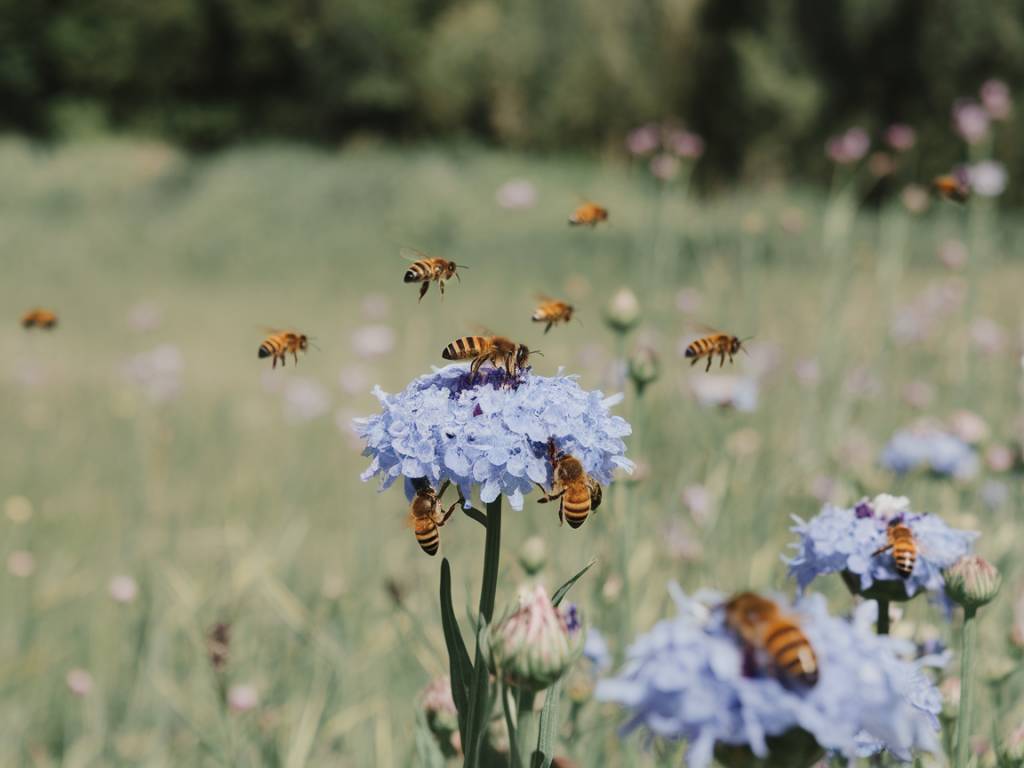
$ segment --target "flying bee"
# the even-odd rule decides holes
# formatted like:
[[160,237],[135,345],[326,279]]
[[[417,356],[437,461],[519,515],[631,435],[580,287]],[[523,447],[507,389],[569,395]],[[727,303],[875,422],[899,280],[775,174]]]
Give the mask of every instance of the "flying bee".
[[775,602],[749,591],[733,596],[724,606],[726,626],[736,634],[750,651],[767,657],[770,665],[783,680],[796,681],[810,688],[817,683],[819,674],[816,655],[809,641],[795,620],[782,614]]
[[258,358],[272,357],[274,369],[279,358],[284,367],[286,363],[286,355],[291,352],[296,365],[298,361],[297,355],[298,351],[306,352],[312,342],[307,335],[292,331],[283,331],[273,330],[269,336],[261,343],[258,352]]
[[475,379],[482,365],[489,360],[495,368],[503,368],[509,377],[513,377],[526,367],[531,352],[525,345],[514,342],[505,337],[493,335],[487,336],[478,335],[457,338],[443,350],[442,357],[447,360],[458,360],[473,359],[470,367],[471,381]]
[[444,525],[461,501],[461,497],[451,504],[445,512],[440,501],[450,484],[447,479],[436,492],[429,484],[421,480],[417,488],[416,494],[410,506],[408,524],[413,530],[417,541],[422,550],[432,557],[438,552],[440,542],[439,528]]
[[538,486],[545,495],[537,503],[545,503],[559,499],[559,517],[560,523],[567,521],[572,528],[578,528],[584,523],[591,511],[595,511],[600,505],[603,494],[602,486],[587,474],[579,460],[571,455],[557,450],[553,439],[548,442],[548,458],[552,468],[552,490],[548,493],[543,487]]
[[932,182],[932,189],[939,197],[959,203],[965,203],[970,195],[970,186],[965,176],[956,174],[946,174],[935,177]]
[[905,580],[911,576],[915,565],[918,553],[918,545],[909,526],[902,519],[897,517],[890,521],[886,529],[886,544],[875,551],[873,557],[892,549],[895,570]]
[[445,287],[445,281],[455,278],[462,282],[457,269],[467,269],[466,265],[458,265],[453,261],[438,257],[429,256],[419,251],[409,248],[402,248],[401,253],[402,257],[412,262],[404,275],[404,283],[420,283],[419,300],[423,298],[427,292],[431,283],[437,281],[443,299]]
[[57,325],[57,316],[53,311],[37,307],[26,312],[21,319],[21,324],[24,328],[29,329],[34,327],[46,330],[50,330]]
[[705,370],[709,371],[715,356],[718,355],[720,359],[720,368],[724,363],[727,356],[731,364],[734,355],[743,349],[743,343],[751,338],[741,339],[739,337],[701,326],[708,334],[697,339],[688,345],[685,351],[685,358],[692,358],[691,367],[703,358],[707,357],[707,365]]
[[532,321],[546,323],[544,332],[545,334],[555,325],[562,322],[568,323],[571,319],[574,312],[574,307],[566,302],[549,298],[545,296],[539,296],[540,303],[533,313]]
[[592,202],[584,202],[576,208],[569,218],[569,224],[573,226],[588,225],[593,228],[600,222],[608,220],[609,214],[607,209]]

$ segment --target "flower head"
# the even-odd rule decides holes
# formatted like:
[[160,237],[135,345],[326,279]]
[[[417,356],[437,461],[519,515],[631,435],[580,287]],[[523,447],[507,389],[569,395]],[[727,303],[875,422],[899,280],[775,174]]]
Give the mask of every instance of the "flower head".
[[996,79],[989,79],[983,83],[980,89],[980,96],[982,104],[992,120],[1001,121],[1008,119],[1013,109],[1012,97],[1008,86],[1004,81]]
[[631,356],[628,362],[628,373],[637,390],[638,394],[643,394],[647,386],[652,383],[658,378],[660,371],[660,362],[656,351],[652,346],[644,345],[637,349]]
[[665,142],[668,148],[679,157],[694,160],[698,159],[703,155],[705,148],[705,143],[702,137],[695,133],[684,130],[676,130],[670,132]]
[[[852,622],[829,616],[824,597],[809,595],[792,608],[777,600],[780,611],[799,625],[816,656],[819,679],[815,685],[794,685],[784,681],[728,627],[719,595],[704,595],[702,600],[688,598],[677,589],[675,597],[680,612],[677,618],[661,621],[648,633],[639,637],[628,651],[626,666],[618,676],[598,683],[597,698],[622,704],[632,714],[623,729],[627,733],[642,726],[658,737],[688,740],[687,764],[693,768],[708,766],[716,749],[745,748],[764,760],[773,749],[789,749],[790,744],[774,739],[795,730],[806,732],[824,750],[833,750],[850,758],[886,748],[904,760],[915,750],[935,750],[939,695],[919,666],[899,658],[905,644],[890,637],[874,635],[862,613]],[[801,750],[799,755],[772,755],[775,765],[806,766],[816,758]]]
[[988,136],[990,121],[989,115],[983,107],[972,99],[962,99],[953,104],[953,122],[955,130],[968,144],[977,144]]
[[637,156],[641,156],[649,154],[653,152],[659,147],[660,141],[660,129],[658,125],[653,123],[649,123],[632,130],[627,136],[625,141],[626,147],[630,154]]
[[759,388],[755,378],[725,374],[694,377],[690,381],[690,387],[698,403],[704,407],[730,408],[743,412],[753,412],[757,409]]
[[680,163],[678,158],[672,154],[664,153],[660,153],[653,156],[649,163],[650,170],[653,176],[663,181],[669,181],[675,178],[678,174],[680,170]]
[[233,712],[240,713],[249,711],[255,708],[259,705],[260,698],[258,689],[253,684],[243,683],[230,686],[227,695],[229,707]]
[[968,183],[973,192],[982,197],[997,197],[1005,191],[1007,184],[1008,176],[1005,166],[1000,162],[993,160],[985,160],[969,166],[967,170]]
[[997,594],[1001,586],[1002,578],[998,570],[986,560],[976,555],[964,555],[944,572],[946,591],[952,600],[965,608],[973,610],[990,602]]
[[626,333],[636,325],[640,318],[640,309],[639,302],[634,292],[628,288],[622,287],[614,294],[605,311],[605,319],[608,325],[617,333]]
[[406,491],[411,499],[413,479],[425,478],[437,489],[446,479],[457,485],[468,500],[473,484],[481,485],[480,499],[487,504],[504,493],[514,509],[522,509],[524,495],[538,484],[548,484],[550,468],[546,453],[549,440],[554,440],[557,448],[578,458],[587,473],[603,484],[609,483],[617,466],[629,471],[633,463],[625,458],[623,438],[632,432],[629,423],[608,411],[622,396],[605,397],[600,391],[584,391],[572,376],[543,377],[526,372],[513,381],[507,381],[504,373],[495,369],[481,369],[486,375],[471,385],[466,365],[455,364],[417,378],[400,393],[389,396],[378,387],[373,391],[381,405],[381,412],[354,422],[357,433],[367,442],[364,454],[373,458],[362,479],[380,476],[383,490],[402,477],[407,478]]
[[489,638],[491,662],[496,674],[511,684],[533,690],[543,690],[559,679],[582,654],[586,634],[575,605],[555,607],[543,586],[538,585],[520,595],[519,606],[491,625]]
[[545,566],[547,562],[547,549],[545,541],[543,537],[534,535],[524,541],[519,551],[518,560],[519,564],[528,575],[533,576],[540,572]]
[[[816,577],[830,573],[842,573],[852,590],[871,596],[870,590],[882,590],[887,599],[907,599],[925,590],[941,596],[943,588],[942,571],[971,550],[978,533],[953,529],[935,515],[913,512],[908,499],[882,494],[871,500],[863,500],[853,507],[847,508],[826,504],[818,515],[806,522],[795,515],[796,525],[791,529],[801,537],[792,545],[798,553],[788,561],[789,571],[803,591]],[[909,576],[903,576],[897,568],[892,551],[878,551],[889,544],[887,529],[892,522],[902,523],[909,528],[918,549]]]
[[92,676],[87,670],[80,668],[75,668],[68,671],[65,680],[67,687],[72,694],[79,697],[86,697],[92,690],[94,681]]
[[916,132],[911,126],[900,123],[896,123],[889,126],[885,133],[885,140],[889,147],[895,151],[900,152],[908,151],[913,148],[916,142]]
[[508,210],[518,210],[532,208],[536,203],[538,194],[535,187],[530,181],[523,179],[511,179],[500,186],[496,192],[496,201],[499,207]]
[[852,127],[843,133],[830,137],[826,144],[826,153],[831,160],[839,164],[852,164],[862,159],[867,153],[870,147],[870,139],[866,131],[858,127]]
[[428,727],[437,740],[439,746],[446,757],[454,756],[458,752],[453,736],[458,736],[458,714],[452,693],[450,677],[445,675],[433,678],[420,694],[420,706],[425,716]]
[[933,424],[921,424],[911,428],[899,431],[893,435],[882,451],[880,465],[899,476],[917,470],[924,470],[941,477],[949,477],[956,480],[970,480],[980,472],[980,459],[976,451],[967,443],[955,435]]
[[181,386],[181,378],[184,367],[182,355],[177,347],[165,344],[157,347],[149,352],[137,355],[126,362],[123,368],[124,375],[139,386],[153,403],[161,403],[174,399],[179,393]]
[[134,578],[128,575],[118,575],[111,579],[108,586],[109,592],[113,600],[119,603],[126,604],[132,603],[136,599],[139,590],[138,585]]

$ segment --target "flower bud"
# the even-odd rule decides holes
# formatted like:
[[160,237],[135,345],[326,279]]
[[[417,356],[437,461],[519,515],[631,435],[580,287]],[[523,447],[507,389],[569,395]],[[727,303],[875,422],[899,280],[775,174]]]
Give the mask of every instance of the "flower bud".
[[991,601],[997,594],[1001,585],[1001,575],[995,567],[979,556],[969,555],[961,558],[944,572],[946,591],[951,599],[968,610],[973,611]]
[[575,606],[555,608],[542,585],[538,585],[521,595],[519,607],[506,615],[492,626],[489,633],[489,647],[492,669],[508,683],[531,690],[543,690],[562,677],[582,652],[585,633]]
[[538,536],[530,536],[523,544],[520,549],[518,559],[520,565],[529,576],[535,575],[543,569],[546,564],[547,555],[545,542],[543,538]]
[[628,332],[638,323],[640,315],[640,309],[638,300],[634,292],[628,288],[623,287],[618,290],[612,298],[605,311],[605,321],[617,333],[624,334]]
[[1024,724],[1021,724],[1008,734],[999,747],[999,765],[1011,768],[1024,768]]
[[453,734],[458,735],[458,715],[452,694],[450,677],[440,676],[433,679],[423,690],[420,695],[420,706],[425,716],[428,728],[435,737],[439,746],[446,757],[454,757],[457,751],[452,738]]
[[648,346],[642,346],[630,357],[628,365],[628,373],[636,388],[638,394],[642,395],[648,385],[652,383],[658,378],[660,371],[660,364],[659,359],[654,349]]

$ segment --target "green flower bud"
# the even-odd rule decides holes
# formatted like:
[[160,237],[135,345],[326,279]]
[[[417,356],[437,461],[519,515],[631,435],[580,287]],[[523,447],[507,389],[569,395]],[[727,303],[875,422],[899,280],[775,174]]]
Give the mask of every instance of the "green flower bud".
[[654,349],[648,346],[642,346],[629,358],[628,371],[629,375],[637,389],[638,394],[642,395],[647,386],[652,383],[658,378],[660,371],[660,362]]
[[972,611],[990,602],[997,594],[1001,585],[1001,575],[995,567],[979,556],[969,555],[961,558],[943,573],[947,593],[952,600],[967,609]]
[[545,567],[547,555],[545,542],[543,538],[538,536],[531,536],[524,542],[519,551],[518,562],[528,576],[532,576],[538,573]]
[[633,291],[625,287],[619,289],[612,298],[605,311],[605,321],[616,333],[624,334],[630,331],[639,322],[640,310],[638,299]]
[[543,587],[538,585],[521,595],[519,606],[491,626],[489,633],[489,650],[491,665],[497,675],[509,684],[535,691],[543,690],[561,678],[582,653],[585,633],[575,606],[555,608]]

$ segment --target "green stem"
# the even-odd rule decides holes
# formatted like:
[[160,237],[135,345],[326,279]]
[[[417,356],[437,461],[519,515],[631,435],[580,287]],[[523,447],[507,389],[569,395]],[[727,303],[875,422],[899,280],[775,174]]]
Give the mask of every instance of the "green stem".
[[517,737],[518,738],[520,759],[528,764],[532,754],[532,747],[537,739],[533,736],[535,715],[534,710],[535,692],[518,689],[518,696]]
[[467,727],[468,742],[465,746],[465,768],[474,768],[479,765],[479,758],[483,735],[486,730],[489,714],[487,710],[489,673],[479,639],[479,629],[491,623],[495,601],[500,552],[501,520],[502,504],[500,495],[494,501],[487,504],[485,546],[475,658]]
[[958,718],[955,768],[968,768],[970,738],[973,709],[974,652],[976,640],[975,608],[965,608],[964,622],[962,634],[962,648],[960,682],[961,687]]
[[[518,728],[515,720],[513,719],[509,700],[510,688],[503,683],[500,686],[500,693],[505,720],[509,736],[509,768],[523,768],[522,756],[523,752],[520,746],[520,742],[522,735]],[[516,689],[516,700],[519,696],[519,689]]]
[[888,635],[890,630],[889,600],[879,599],[877,601],[878,611],[877,624],[876,626],[878,635]]

